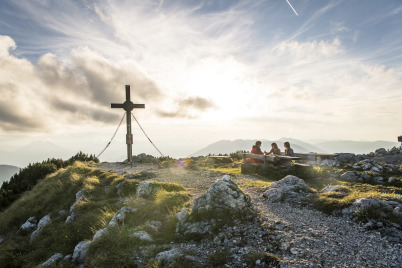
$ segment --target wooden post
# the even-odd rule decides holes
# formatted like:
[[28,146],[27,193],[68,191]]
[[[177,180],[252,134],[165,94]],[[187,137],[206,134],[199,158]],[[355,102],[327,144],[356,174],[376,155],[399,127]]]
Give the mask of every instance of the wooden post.
[[111,108],[123,108],[126,112],[126,116],[127,132],[126,136],[127,152],[127,156],[128,162],[132,163],[132,151],[133,137],[131,129],[131,111],[135,108],[145,108],[145,104],[135,104],[131,102],[130,95],[130,85],[126,85],[125,87],[126,93],[126,100],[124,103],[120,104],[113,103],[111,104]]

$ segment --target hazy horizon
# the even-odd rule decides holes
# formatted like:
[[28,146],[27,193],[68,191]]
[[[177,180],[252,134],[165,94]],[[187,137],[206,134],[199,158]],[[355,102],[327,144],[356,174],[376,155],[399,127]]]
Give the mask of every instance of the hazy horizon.
[[[110,109],[110,103],[122,103],[125,99],[125,85],[131,85],[132,102],[145,104],[145,109],[134,109],[134,114],[153,142],[165,155],[185,155],[223,139],[275,139],[290,137],[301,140],[378,140],[393,141],[401,134],[402,80],[402,2],[396,0],[384,1],[305,0],[289,1],[294,9],[285,0],[181,1],[114,1],[100,0],[76,1],[3,0],[0,4],[0,151],[12,151],[34,141],[48,141],[76,152],[80,150],[97,155],[110,140],[125,112],[121,109]],[[158,154],[133,120],[134,148]],[[125,155],[125,120],[109,149]]]

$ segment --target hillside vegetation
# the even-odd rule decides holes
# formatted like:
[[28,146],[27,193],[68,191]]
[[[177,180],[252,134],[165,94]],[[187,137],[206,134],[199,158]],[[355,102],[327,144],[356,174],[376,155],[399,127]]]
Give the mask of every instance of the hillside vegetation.
[[[281,261],[291,266],[293,253],[283,240],[284,229],[275,229],[284,224],[275,220],[266,225],[258,212],[267,208],[254,202],[255,209],[246,207],[248,217],[238,216],[232,211],[220,211],[225,197],[233,194],[234,206],[229,202],[229,207],[236,209],[242,204],[251,204],[252,199],[246,193],[258,200],[269,187],[289,174],[287,171],[274,169],[262,175],[254,174],[240,174],[241,159],[235,153],[229,158],[220,159],[205,157],[197,157],[177,160],[172,158],[134,157],[136,167],[121,163],[106,163],[102,164],[75,162],[54,170],[46,169],[47,174],[37,174],[35,183],[26,188],[14,202],[0,213],[0,267],[35,267],[39,265],[53,267],[77,267],[82,264],[88,267],[220,267],[226,264],[237,266],[246,264],[250,267],[277,267]],[[316,166],[306,171],[291,174],[304,180],[309,188],[301,202],[295,205],[339,216],[355,205],[357,200],[378,200],[380,206],[360,207],[351,212],[352,219],[366,225],[368,230],[386,228],[400,232],[401,226],[401,217],[396,210],[389,210],[387,202],[398,209],[402,203],[402,166],[382,174],[394,179],[381,183],[371,180],[364,182],[343,180],[341,174],[353,170],[352,165],[339,167]],[[191,205],[196,195],[200,196],[200,187],[206,191]],[[223,190],[224,195],[213,197],[218,190]],[[217,211],[205,209],[216,205]],[[297,255],[300,260],[309,256]],[[396,254],[390,251],[390,260]],[[184,235],[179,234],[177,230],[184,230]],[[328,187],[333,187],[335,191],[327,191]],[[322,257],[321,263],[330,261]],[[218,180],[224,174],[231,174]],[[313,239],[322,239],[319,235]],[[196,204],[204,204],[197,208]]]
[[26,168],[21,169],[19,172],[12,176],[10,180],[2,183],[0,190],[0,211],[7,207],[21,196],[24,192],[29,190],[33,188],[38,181],[46,177],[47,175],[52,173],[61,168],[71,165],[76,161],[89,161],[100,162],[94,155],[88,155],[80,152],[67,160],[57,159],[54,158],[38,163],[29,164]]

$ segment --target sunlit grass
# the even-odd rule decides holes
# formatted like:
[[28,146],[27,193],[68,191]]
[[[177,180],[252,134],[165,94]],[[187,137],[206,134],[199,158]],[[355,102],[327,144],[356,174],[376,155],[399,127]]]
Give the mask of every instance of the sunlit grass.
[[[134,180],[125,179],[113,173],[102,171],[81,163],[77,163],[67,168],[59,170],[41,181],[30,191],[25,192],[21,198],[16,201],[7,209],[0,214],[0,234],[8,238],[2,244],[0,248],[0,267],[34,267],[45,261],[55,253],[72,254],[76,245],[83,240],[91,241],[97,231],[106,227],[117,211],[123,206],[127,205],[137,209],[136,213],[126,217],[120,228],[114,230],[91,245],[91,251],[97,256],[87,262],[88,267],[125,267],[134,266],[130,259],[134,250],[145,243],[131,236],[130,232],[141,230],[149,232],[153,237],[156,243],[168,243],[175,239],[176,213],[189,201],[190,197],[182,185],[175,183],[152,183],[155,190],[154,194],[146,199],[136,197],[136,192],[139,182]],[[30,234],[26,234],[17,232],[18,228],[31,216],[36,216],[38,220],[49,213],[52,222],[44,228],[34,240],[30,243]],[[70,223],[65,223],[70,208],[74,203],[77,214],[77,219]],[[152,220],[161,222],[161,229],[157,232],[147,225]],[[84,200],[76,201],[76,193],[82,189],[84,194]],[[133,197],[125,203],[118,201],[125,197]],[[115,187],[121,183],[119,190]]]

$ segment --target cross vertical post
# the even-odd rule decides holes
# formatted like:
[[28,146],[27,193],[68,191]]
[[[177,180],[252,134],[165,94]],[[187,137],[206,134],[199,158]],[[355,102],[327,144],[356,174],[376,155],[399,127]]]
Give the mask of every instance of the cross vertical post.
[[111,104],[111,108],[123,108],[126,112],[126,116],[127,132],[126,136],[127,152],[127,158],[128,162],[132,163],[132,151],[133,137],[131,129],[131,111],[135,108],[145,108],[145,104],[135,104],[131,102],[130,93],[130,85],[126,85],[125,87],[126,93],[126,100],[124,103],[120,104],[113,103]]

